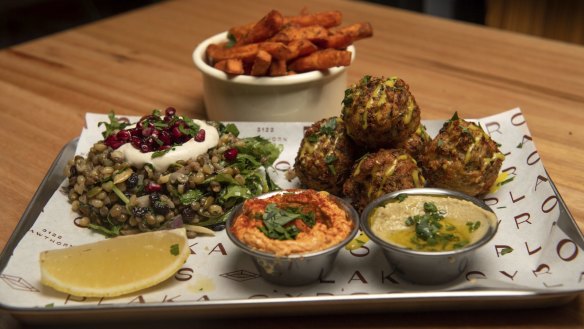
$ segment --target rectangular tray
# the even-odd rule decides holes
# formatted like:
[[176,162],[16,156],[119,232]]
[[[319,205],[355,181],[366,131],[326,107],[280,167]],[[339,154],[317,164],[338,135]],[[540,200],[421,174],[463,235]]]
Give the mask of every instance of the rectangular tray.
[[[467,289],[454,291],[429,291],[378,293],[363,295],[292,297],[238,300],[199,301],[193,304],[171,303],[119,305],[99,305],[85,305],[62,308],[15,307],[0,303],[0,310],[4,310],[19,320],[28,323],[96,322],[135,319],[145,320],[149,319],[207,317],[279,315],[381,312],[476,309],[524,308],[556,306],[569,302],[578,296],[579,291],[565,291],[555,292],[533,289],[524,289],[502,284],[500,288],[480,289]],[[34,195],[0,257],[0,274],[4,270],[17,244],[32,226],[42,210],[64,179],[63,169],[69,159],[74,156],[78,139],[74,139],[65,146],[54,161],[47,174]],[[558,197],[560,209],[560,217],[557,223],[578,246],[584,246],[584,238],[552,182],[551,186]]]

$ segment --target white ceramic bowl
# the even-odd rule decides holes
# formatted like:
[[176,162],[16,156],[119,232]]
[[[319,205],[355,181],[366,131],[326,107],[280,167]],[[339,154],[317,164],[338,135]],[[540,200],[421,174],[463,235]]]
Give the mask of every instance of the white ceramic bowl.
[[[222,42],[227,40],[227,31],[211,37],[200,43],[193,52],[193,59],[196,66],[201,72],[203,77],[204,100],[208,119],[220,121],[307,121],[312,122],[327,117],[340,115],[341,105],[347,85],[346,67],[336,67],[323,71],[315,71],[280,77],[231,76],[207,64],[205,56],[206,49],[209,44]],[[347,48],[352,52],[351,62],[355,57],[355,50],[353,45]]]

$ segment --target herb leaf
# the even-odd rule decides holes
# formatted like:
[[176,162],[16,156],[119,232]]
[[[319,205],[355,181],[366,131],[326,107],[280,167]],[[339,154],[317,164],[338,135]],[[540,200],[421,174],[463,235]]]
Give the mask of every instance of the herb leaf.
[[102,132],[102,135],[104,139],[120,130],[122,130],[127,126],[129,125],[129,122],[122,120],[117,119],[114,112],[112,110],[108,115],[109,121],[111,122],[105,122],[103,121],[98,123],[98,128],[102,125],[104,125],[106,130]]
[[180,202],[184,205],[189,205],[203,197],[203,193],[201,190],[195,189],[191,189],[193,190],[189,190],[183,194],[179,197]]
[[352,92],[352,88],[351,90],[350,88],[345,90],[344,98],[343,98],[342,102],[341,102],[343,106],[348,107],[352,105],[353,101]]
[[235,45],[237,41],[235,36],[231,33],[228,33],[227,37],[228,41],[226,45],[225,44],[225,48],[231,48]]
[[409,216],[404,223],[408,226],[414,226],[415,236],[412,237],[411,242],[422,250],[436,250],[436,248],[441,247],[441,250],[445,250],[446,246],[450,244],[454,250],[462,247],[469,243],[466,239],[462,240],[460,236],[453,234],[456,228],[448,223],[444,226],[441,221],[444,219],[443,213],[440,212],[434,203],[430,202],[425,202],[423,206],[425,214],[421,215]]
[[180,251],[179,245],[178,244],[174,244],[170,246],[170,253],[175,256],[178,256]]
[[219,130],[221,134],[231,133],[232,135],[236,137],[238,136],[240,132],[236,125],[232,123],[226,124],[221,123],[219,127]]
[[399,202],[403,202],[408,196],[407,194],[401,193],[402,194],[398,194],[396,197],[396,198]]
[[240,155],[246,154],[256,159],[262,166],[266,167],[272,165],[279,156],[283,149],[283,145],[277,145],[272,143],[268,140],[260,136],[253,137],[242,139],[244,145],[236,147],[239,152],[238,157],[238,161]]
[[87,226],[91,229],[108,237],[115,237],[119,235],[120,235],[121,226],[113,226],[109,229],[101,225],[91,223]]
[[475,221],[477,222],[467,222],[466,224],[468,228],[469,232],[473,232],[477,230],[480,227],[481,223],[480,221]]
[[327,155],[324,159],[325,164],[327,164],[327,166],[330,172],[334,175],[336,175],[336,171],[334,165],[334,163],[339,159],[334,155]]
[[370,75],[367,75],[363,76],[363,77],[360,82],[362,84],[368,84],[371,78],[371,76]]
[[271,203],[266,206],[264,214],[262,216],[263,226],[258,228],[267,236],[272,239],[285,240],[295,239],[300,232],[300,229],[295,225],[286,225],[297,219],[301,219],[307,226],[311,227],[315,225],[316,221],[314,212],[309,211],[305,213],[299,208],[290,207],[286,208],[279,208],[275,203]]
[[337,124],[336,116],[326,121],[320,128],[320,132],[323,134],[331,136],[334,135]]
[[160,157],[164,155],[172,150],[174,150],[174,148],[167,148],[167,149],[156,151],[152,153],[151,157],[152,159]]

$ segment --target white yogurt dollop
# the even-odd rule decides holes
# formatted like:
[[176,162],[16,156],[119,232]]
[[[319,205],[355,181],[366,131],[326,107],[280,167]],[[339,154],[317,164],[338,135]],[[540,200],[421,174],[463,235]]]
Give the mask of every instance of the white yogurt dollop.
[[153,152],[143,153],[139,150],[135,148],[129,143],[124,144],[117,149],[124,154],[126,160],[130,165],[141,169],[145,164],[150,163],[156,171],[164,171],[172,164],[180,160],[187,160],[195,158],[202,154],[207,153],[209,149],[217,146],[219,139],[219,134],[216,128],[200,120],[193,120],[200,128],[205,130],[205,140],[201,142],[197,142],[192,138],[181,145],[173,146],[172,149],[160,157],[152,158]]

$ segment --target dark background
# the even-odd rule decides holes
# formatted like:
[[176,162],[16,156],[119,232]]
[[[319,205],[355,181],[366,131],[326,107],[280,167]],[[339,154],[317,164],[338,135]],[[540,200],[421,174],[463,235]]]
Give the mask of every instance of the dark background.
[[[468,22],[577,44],[584,44],[584,0],[417,0],[367,0],[367,1],[445,18]],[[0,48],[12,46],[47,35],[165,0],[0,0]]]
[[[163,0],[0,0],[0,48],[18,44],[30,40],[124,12],[152,4]],[[420,12],[426,12],[434,15],[464,20],[481,24],[484,24],[485,8],[483,0],[460,1],[456,0],[433,0],[429,1],[419,0],[373,0],[373,2]]]

